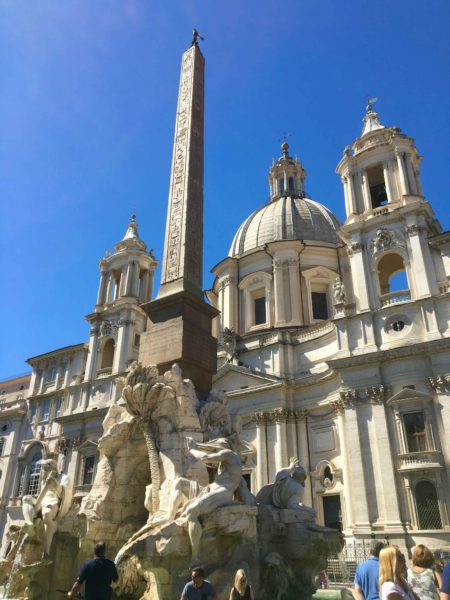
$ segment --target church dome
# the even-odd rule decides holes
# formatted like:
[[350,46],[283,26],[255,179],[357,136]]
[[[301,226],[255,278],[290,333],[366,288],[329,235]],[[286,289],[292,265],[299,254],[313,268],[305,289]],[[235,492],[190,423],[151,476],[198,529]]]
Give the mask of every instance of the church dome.
[[306,174],[302,164],[295,158],[289,155],[289,145],[285,141],[282,145],[282,156],[272,164],[269,173],[270,202],[266,205],[257,210],[244,221],[235,235],[228,255],[234,257],[261,247],[268,243],[287,240],[299,240],[325,242],[335,244],[339,242],[336,231],[340,227],[340,223],[334,214],[323,205],[307,197],[304,188],[304,182]]
[[257,210],[244,221],[235,235],[229,251],[229,256],[237,256],[265,245],[272,242],[287,240],[299,240],[323,242],[337,244],[339,240],[336,231],[340,227],[340,223],[336,216],[327,208],[321,204],[309,198],[286,195],[273,200],[268,204]]

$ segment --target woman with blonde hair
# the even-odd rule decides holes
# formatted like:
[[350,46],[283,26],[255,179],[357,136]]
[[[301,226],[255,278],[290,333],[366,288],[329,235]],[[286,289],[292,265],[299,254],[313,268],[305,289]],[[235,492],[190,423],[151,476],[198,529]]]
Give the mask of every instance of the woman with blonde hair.
[[415,594],[417,594],[421,600],[439,600],[439,594],[437,586],[438,582],[433,568],[435,561],[433,554],[425,545],[419,544],[412,549],[412,565],[408,570],[407,574],[408,582],[412,588]]
[[245,571],[242,569],[238,569],[235,576],[234,586],[232,588],[230,592],[229,600],[254,600],[254,596],[253,591],[248,581]]
[[415,600],[416,597],[405,578],[406,572],[406,563],[404,555],[400,551],[398,547],[394,546],[389,546],[381,550],[379,557],[379,587],[381,600]]

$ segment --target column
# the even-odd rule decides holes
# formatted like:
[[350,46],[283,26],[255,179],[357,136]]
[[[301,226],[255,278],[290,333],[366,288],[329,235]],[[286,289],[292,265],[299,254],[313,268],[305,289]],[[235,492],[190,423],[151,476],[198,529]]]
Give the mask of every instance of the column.
[[287,410],[283,408],[277,408],[274,412],[276,435],[276,443],[275,458],[276,470],[277,472],[289,465],[289,459],[287,451],[287,436],[286,432],[287,414]]
[[273,259],[274,281],[275,307],[275,326],[281,325],[286,323],[285,298],[284,291],[284,278],[283,269],[284,263],[277,259]]
[[357,303],[357,310],[362,311],[369,309],[368,283],[367,278],[364,260],[363,247],[362,243],[358,241],[355,241],[350,244],[350,249],[351,253],[350,257],[351,267],[351,272],[353,283],[353,288]]
[[346,211],[346,215],[348,216],[353,212],[351,209],[351,204],[349,196],[349,190],[348,181],[347,177],[343,176],[341,176],[341,180],[344,190],[345,207]]
[[427,241],[422,246],[422,236],[425,228],[412,223],[406,230],[409,237],[410,255],[410,263],[414,273],[414,279],[415,287],[418,298],[426,297],[437,292],[436,283],[436,276]]
[[150,279],[150,273],[148,269],[146,269],[143,273],[142,277],[141,278],[141,284],[139,298],[140,303],[144,303],[150,300],[148,296],[149,283]]
[[299,464],[304,468],[307,473],[307,478],[305,482],[305,488],[303,501],[306,506],[313,506],[311,487],[310,462],[307,429],[307,411],[300,411],[297,415],[297,434],[298,456]]
[[401,195],[408,195],[409,193],[404,165],[403,160],[403,154],[396,148],[395,154],[397,161],[398,168],[400,181],[400,189]]
[[292,258],[288,260],[289,278],[290,299],[291,305],[291,319],[293,325],[301,325],[301,311],[300,288],[300,279],[298,258]]
[[377,503],[384,505],[385,523],[387,527],[402,527],[400,513],[399,500],[397,494],[395,471],[396,466],[392,453],[396,451],[392,447],[387,424],[387,417],[383,403],[384,392],[380,390],[378,400],[381,403],[372,405],[372,427],[375,432],[376,446],[376,451],[378,458],[378,462],[381,466],[380,475],[382,485],[381,490],[377,490]]
[[48,367],[48,366],[45,362],[44,364],[40,370],[40,376],[39,385],[38,394],[42,394],[44,390],[45,378],[46,371]]
[[108,304],[112,303],[113,299],[112,297],[114,284],[114,279],[113,272],[109,271],[107,274],[106,294],[105,303]]
[[350,208],[351,209],[349,214],[352,213],[358,213],[358,209],[356,196],[354,186],[353,176],[353,172],[349,170],[347,178],[348,193],[348,196]]
[[372,208],[372,204],[370,188],[368,178],[367,172],[365,171],[362,173],[363,191],[365,207],[365,210],[369,210]]
[[387,194],[388,202],[393,202],[394,198],[391,186],[390,177],[389,162],[387,161],[383,161],[383,173],[386,189]]
[[267,417],[266,413],[260,412],[255,414],[256,428],[256,443],[257,457],[256,480],[256,487],[259,491],[263,485],[269,484],[268,476],[267,453],[267,446],[266,427]]
[[409,185],[409,189],[411,194],[417,194],[418,192],[416,182],[416,180],[411,163],[410,157],[405,157],[406,169]]
[[117,297],[127,296],[128,275],[130,266],[129,264],[122,266],[121,271],[120,281],[119,283],[117,293]]
[[337,427],[340,451],[342,463],[344,493],[340,495],[345,505],[345,529],[351,529],[354,525],[354,516],[353,505],[350,496],[351,489],[350,476],[350,472],[348,452],[347,438],[344,421],[344,404],[340,401],[336,401],[337,423]]
[[138,261],[136,261],[132,263],[132,276],[130,288],[130,295],[136,297],[138,296],[139,284],[140,265]]
[[101,272],[100,281],[97,300],[97,305],[101,305],[104,304],[105,300],[106,282],[107,274],[106,272],[102,270]]
[[130,334],[133,324],[131,320],[125,319],[120,319],[113,364],[113,373],[120,373],[125,370],[127,361],[129,356],[130,342]]
[[84,381],[89,381],[96,377],[97,364],[98,356],[99,344],[98,331],[96,327],[91,327],[91,335],[89,344],[89,348]]
[[356,530],[360,530],[370,532],[371,528],[369,519],[367,499],[367,494],[365,480],[366,476],[361,449],[361,442],[359,434],[358,415],[357,407],[350,408],[348,405],[345,410],[345,420],[346,438],[353,441],[348,446],[348,461],[351,466],[350,483],[348,490],[352,490],[352,499],[354,508],[355,520],[354,526]]
[[277,470],[274,453],[275,453],[277,439],[276,436],[276,430],[275,423],[273,419],[273,415],[267,413],[266,432],[267,454],[267,469],[268,479],[271,483],[275,481],[275,477],[277,472]]

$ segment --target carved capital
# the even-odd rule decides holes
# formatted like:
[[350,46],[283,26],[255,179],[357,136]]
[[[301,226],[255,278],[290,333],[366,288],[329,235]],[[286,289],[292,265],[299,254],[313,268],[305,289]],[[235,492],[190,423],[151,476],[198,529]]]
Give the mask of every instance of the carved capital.
[[446,393],[450,392],[450,373],[431,377],[428,378],[428,383],[432,390],[437,393]]
[[273,416],[274,420],[278,423],[285,422],[287,421],[291,414],[291,411],[285,408],[278,408],[273,411]]
[[348,246],[348,250],[349,254],[356,254],[354,253],[362,252],[364,248],[364,245],[360,242],[351,242]]
[[264,412],[258,412],[254,414],[253,419],[255,422],[257,426],[263,426],[267,423],[268,417],[268,413]]
[[387,388],[383,385],[374,386],[366,387],[365,391],[367,399],[372,403],[377,404],[383,404],[385,400],[387,392]]
[[343,400],[339,399],[340,400],[334,400],[330,401],[330,406],[337,414],[341,414],[344,412],[345,408],[345,404]]
[[340,398],[346,408],[352,408],[354,407],[354,403],[358,400],[358,393],[356,389],[348,389],[346,390],[342,390],[339,392]]

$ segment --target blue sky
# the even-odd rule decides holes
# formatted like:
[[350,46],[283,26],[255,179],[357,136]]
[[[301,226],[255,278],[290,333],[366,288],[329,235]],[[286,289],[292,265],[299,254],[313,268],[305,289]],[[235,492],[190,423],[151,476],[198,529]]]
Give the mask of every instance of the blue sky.
[[188,46],[195,25],[206,39],[201,47],[206,59],[205,186],[205,289],[213,283],[208,271],[226,255],[236,229],[249,214],[264,203],[268,195],[267,174],[272,158],[279,156],[281,135],[287,131],[292,154],[297,154],[307,170],[307,192],[343,217],[343,194],[339,177],[333,173],[345,146],[360,134],[367,95],[380,98],[376,106],[384,124],[398,126],[415,139],[423,160],[421,183],[444,229],[450,229],[447,184],[449,139],[450,7],[448,0],[285,0],[279,3],[272,0],[0,0],[0,185],[2,205],[0,244],[3,291],[1,297],[2,331],[0,378],[28,371],[25,358],[89,339],[84,315],[92,311],[98,288],[98,260],[123,236],[130,214],[136,210],[142,238],[161,260],[181,54]]

